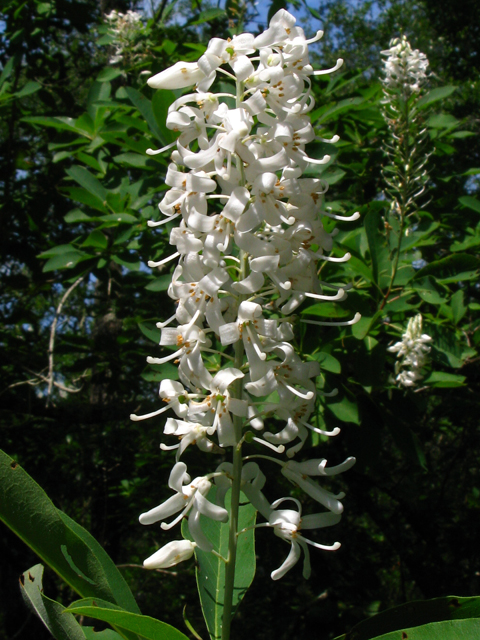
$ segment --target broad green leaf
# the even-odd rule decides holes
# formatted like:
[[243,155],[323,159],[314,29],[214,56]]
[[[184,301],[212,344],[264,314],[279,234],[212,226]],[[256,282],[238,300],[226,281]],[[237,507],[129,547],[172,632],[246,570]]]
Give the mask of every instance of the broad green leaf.
[[350,401],[345,395],[340,401],[336,400],[326,403],[326,407],[330,410],[337,419],[343,422],[348,422],[356,424],[360,424],[358,405],[354,402]]
[[440,100],[443,100],[450,96],[457,88],[456,86],[450,86],[441,87],[433,89],[429,93],[424,96],[417,102],[417,108],[422,109]]
[[107,195],[107,191],[99,181],[99,180],[92,175],[87,169],[81,166],[75,165],[65,171],[65,172],[90,193],[103,202],[106,200]]
[[480,260],[475,256],[468,254],[461,253],[448,256],[437,261],[432,262],[418,271],[416,276],[414,282],[419,280],[425,276],[431,275],[443,283],[447,283],[473,279],[478,277],[478,269],[480,269]]
[[29,81],[17,92],[14,95],[15,98],[20,98],[34,93],[41,89],[41,85],[37,82],[33,81]]
[[110,214],[102,216],[98,219],[105,222],[114,222],[126,224],[134,224],[138,222],[137,218],[131,214],[123,213],[113,213],[115,214]]
[[459,202],[464,206],[478,213],[480,213],[480,200],[472,196],[464,196],[459,198]]
[[175,95],[172,91],[166,90],[156,90],[152,99],[152,107],[155,119],[162,134],[165,145],[171,143],[177,138],[177,134],[172,130],[167,128],[166,123],[169,106],[175,101]]
[[65,187],[58,190],[69,196],[74,202],[82,203],[94,209],[103,213],[108,213],[109,210],[104,201],[83,188],[75,187]]
[[0,75],[0,87],[2,86],[5,81],[9,78],[12,72],[14,63],[15,63],[15,56],[11,56],[5,64]]
[[44,126],[52,127],[58,130],[67,130],[77,132],[75,125],[75,120],[71,118],[49,117],[47,116],[30,116],[22,118],[22,122],[27,122],[32,124],[36,124]]
[[160,130],[156,122],[151,103],[142,93],[131,87],[126,87],[125,89],[128,96],[133,105],[135,106],[147,122],[153,134],[163,143],[163,138]]
[[189,640],[183,633],[171,626],[156,619],[138,614],[131,613],[126,611],[89,605],[83,605],[74,603],[66,610],[74,614],[88,617],[106,622],[115,626],[122,630],[130,631],[139,635],[145,640]]
[[307,307],[301,311],[302,315],[309,315],[318,316],[320,320],[322,318],[340,318],[345,317],[350,315],[350,311],[349,311],[343,306],[332,302],[323,302]]
[[107,67],[101,71],[98,75],[96,79],[97,82],[108,82],[118,77],[123,73],[121,69],[117,69],[112,67]]
[[149,370],[141,374],[141,377],[145,380],[149,382],[160,382],[165,379],[174,380],[178,380],[178,367],[168,362],[161,365],[150,365]]
[[208,9],[200,13],[199,17],[190,24],[197,25],[217,19],[221,18],[226,20],[227,16],[226,12],[224,10],[217,8],[211,8],[213,9]]
[[463,385],[467,377],[459,375],[442,372],[432,372],[430,376],[424,380],[424,383],[430,386],[441,388],[449,388],[463,386]]
[[400,640],[404,639],[413,640],[473,640],[480,637],[480,620],[468,619],[462,620],[436,622],[412,628],[404,628],[400,631],[392,632],[381,636],[377,636],[374,640]]
[[47,250],[37,256],[42,259],[54,257],[58,255],[62,255],[76,251],[76,248],[71,244],[66,244],[62,245],[58,245]]
[[123,253],[121,256],[117,255],[112,255],[112,261],[132,271],[136,271],[140,270],[141,266],[141,262],[136,259],[128,254]]
[[458,324],[465,314],[467,310],[464,304],[464,292],[460,289],[453,295],[451,299],[450,306],[452,310],[454,324]]
[[74,268],[79,263],[92,257],[88,254],[77,250],[73,250],[69,252],[54,256],[47,261],[42,270],[44,273],[60,269]]
[[388,285],[391,275],[391,270],[392,262],[390,258],[390,253],[386,244],[386,240],[379,230],[382,223],[382,219],[380,211],[371,211],[365,216],[364,225],[367,236],[370,255],[372,263],[372,272],[374,280],[380,287]]
[[81,627],[72,614],[65,613],[65,607],[43,595],[43,588],[42,579],[44,568],[42,564],[37,564],[21,575],[20,582],[20,587],[23,598],[30,609],[39,617],[55,639],[56,640],[85,640],[85,635]]
[[383,311],[377,311],[372,317],[366,316],[362,316],[358,322],[351,326],[352,335],[359,340],[363,340],[369,333],[374,326],[378,318],[382,315]]
[[115,631],[108,629],[101,631],[96,631],[94,627],[82,627],[85,635],[86,640],[123,640],[123,637],[121,636]]
[[444,325],[434,323],[430,323],[427,332],[433,339],[432,344],[432,355],[436,361],[442,364],[456,369],[461,367],[467,358],[475,355],[475,351],[468,346],[463,336],[459,338],[458,334]]
[[150,340],[158,345],[160,341],[161,334],[161,330],[155,327],[154,325],[145,323],[138,323],[138,326],[143,334]]
[[446,301],[445,297],[441,295],[443,292],[432,276],[426,276],[426,277],[414,280],[413,288],[418,295],[427,303],[437,305],[442,304]]
[[341,365],[339,361],[335,357],[328,353],[322,352],[317,352],[312,356],[319,364],[322,370],[323,370],[338,374],[341,373]]
[[116,156],[113,159],[116,163],[133,167],[145,169],[149,168],[151,169],[155,169],[154,162],[149,156],[132,152],[126,152],[128,153],[123,153]]
[[358,277],[360,276],[369,282],[373,282],[374,280],[373,274],[371,269],[366,265],[364,261],[358,258],[353,254],[347,264],[347,268],[349,272],[353,274],[353,277]]
[[108,246],[108,239],[100,230],[96,229],[91,232],[84,242],[83,242],[81,246],[86,247],[93,247],[102,250],[106,249]]
[[172,279],[171,275],[162,275],[154,280],[144,287],[146,290],[158,292],[159,291],[165,291],[167,290]]
[[[204,617],[212,640],[217,640],[221,638],[225,576],[225,564],[222,560],[210,553],[203,552],[197,547],[195,551],[197,562],[197,584]],[[233,598],[232,617],[246,593],[255,575],[256,565],[254,542],[254,528],[256,517],[256,511],[242,492],[240,499],[240,505],[238,523],[238,531],[249,528],[237,537],[237,549],[235,579]],[[203,532],[212,543],[215,550],[225,558],[228,556],[229,523],[221,523],[202,516],[200,518]],[[208,499],[215,503],[216,486],[209,491]],[[231,491],[228,491],[225,502],[225,507],[229,512]],[[186,521],[182,528],[182,533],[186,538],[190,538]]]
[[77,223],[91,221],[97,219],[89,216],[79,209],[74,209],[67,213],[64,217],[65,222],[70,223]]
[[[416,629],[420,630],[432,624],[444,621],[466,620],[480,618],[480,597],[460,598],[451,596],[423,601],[413,601],[385,611],[354,626],[348,634],[341,636],[341,640],[369,640],[376,639],[392,632],[397,632],[397,636],[391,636],[397,640],[402,640],[402,631],[407,633],[408,640],[414,638],[408,633]],[[440,634],[433,636],[434,640],[453,640],[449,636]],[[466,635],[461,640],[469,640],[478,636]],[[418,640],[426,640],[420,634]]]
[[20,538],[73,589],[82,596],[98,597],[117,604],[130,611],[138,612],[138,607],[124,579],[109,556],[92,536],[82,527],[56,508],[45,493],[15,460],[0,450],[0,519]]

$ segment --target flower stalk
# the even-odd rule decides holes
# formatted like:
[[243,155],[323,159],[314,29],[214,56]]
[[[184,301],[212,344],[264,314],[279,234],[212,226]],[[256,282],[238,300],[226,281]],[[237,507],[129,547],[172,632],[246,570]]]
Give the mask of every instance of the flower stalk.
[[417,212],[419,199],[424,193],[428,179],[426,168],[429,154],[425,152],[427,134],[417,104],[421,96],[421,91],[427,77],[428,60],[424,54],[413,49],[404,35],[403,38],[391,40],[390,49],[380,52],[385,56],[383,86],[383,112],[390,134],[388,141],[383,145],[389,164],[382,173],[387,186],[386,191],[391,200],[391,215],[397,218],[399,222],[397,242],[394,251],[393,267],[389,284],[381,302],[380,309],[384,309],[394,285],[398,266],[403,238],[408,229],[407,220]]

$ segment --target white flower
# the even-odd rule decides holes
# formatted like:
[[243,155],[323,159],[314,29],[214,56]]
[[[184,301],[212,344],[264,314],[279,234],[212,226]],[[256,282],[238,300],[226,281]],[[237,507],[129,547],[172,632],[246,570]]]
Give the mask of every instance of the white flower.
[[146,569],[166,569],[191,558],[197,545],[195,543],[188,540],[176,540],[168,543],[161,548],[151,556],[144,561],[143,564]]
[[200,526],[200,515],[202,514],[214,520],[222,522],[228,521],[228,513],[224,508],[219,507],[208,501],[206,497],[212,485],[206,477],[198,477],[191,481],[189,476],[186,472],[186,464],[177,461],[172,470],[169,480],[169,487],[177,493],[160,505],[139,516],[140,523],[146,525],[155,523],[179,512],[181,513],[169,524],[162,522],[161,527],[166,531],[179,522],[188,514],[189,530],[197,546],[204,551],[211,551],[213,547],[212,543],[207,539]]
[[381,52],[382,55],[388,56],[385,62],[385,73],[384,84],[387,89],[399,89],[408,92],[418,92],[427,77],[427,68],[429,64],[426,55],[418,50],[412,50],[411,46],[406,37],[404,35],[401,39],[397,38],[391,41],[389,49]]
[[[275,535],[290,543],[291,547],[289,554],[280,568],[272,572],[271,576],[273,580],[277,580],[284,576],[299,560],[303,548],[304,556],[303,577],[309,579],[311,572],[310,559],[308,545],[324,550],[336,550],[340,547],[340,543],[336,542],[332,545],[323,545],[303,537],[301,533],[302,529],[324,528],[336,524],[340,521],[340,515],[332,513],[323,513],[308,515],[302,518],[300,501],[292,498],[281,498],[272,504],[273,510],[269,519],[268,525],[274,528]],[[296,503],[298,511],[287,509],[277,510],[278,506],[287,499]]]
[[402,340],[389,347],[388,351],[397,354],[397,361],[395,365],[396,382],[400,385],[408,387],[414,386],[417,382],[423,378],[421,371],[427,361],[427,355],[431,348],[428,344],[433,340],[430,336],[422,333],[422,316],[419,314],[409,320],[406,330],[402,337]]

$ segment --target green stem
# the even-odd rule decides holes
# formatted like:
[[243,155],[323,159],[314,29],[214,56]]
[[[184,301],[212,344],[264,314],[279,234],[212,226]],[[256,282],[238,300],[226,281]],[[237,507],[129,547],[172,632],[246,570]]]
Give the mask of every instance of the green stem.
[[409,128],[410,123],[408,95],[403,95],[404,107],[402,115],[403,119],[400,131],[401,136],[400,151],[400,156],[402,165],[401,169],[404,173],[404,178],[402,178],[401,187],[398,200],[397,200],[400,218],[400,225],[398,237],[398,242],[391,277],[388,288],[384,295],[379,309],[382,310],[385,306],[392,290],[397,272],[406,219],[409,188],[410,156]]
[[[233,476],[231,494],[229,541],[228,555],[225,570],[224,606],[223,611],[221,640],[229,640],[232,619],[233,597],[235,578],[237,542],[242,466],[242,441],[243,419],[234,415],[233,420],[236,444],[233,453]],[[235,345],[235,368],[241,370],[244,362],[244,347],[242,337]],[[247,275],[248,267],[248,255],[242,250],[240,256],[240,278],[244,279]],[[242,379],[237,379],[234,386],[232,396],[238,399],[242,399],[243,391]],[[236,92],[236,106],[239,107],[243,97],[243,84],[237,81]],[[241,184],[245,185],[244,169],[242,160],[237,157],[237,166],[241,175]],[[246,297],[239,296],[239,304]]]

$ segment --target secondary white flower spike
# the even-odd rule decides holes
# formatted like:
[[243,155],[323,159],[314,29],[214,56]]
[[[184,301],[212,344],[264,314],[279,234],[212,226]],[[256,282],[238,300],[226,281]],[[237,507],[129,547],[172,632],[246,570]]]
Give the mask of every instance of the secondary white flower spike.
[[418,92],[422,84],[427,77],[427,69],[429,62],[426,55],[418,50],[413,50],[405,35],[400,38],[396,38],[390,42],[390,48],[380,53],[386,57],[385,64],[385,77],[383,81],[386,88],[408,92]]
[[422,315],[419,314],[409,320],[406,330],[402,337],[402,340],[389,347],[388,351],[397,354],[397,360],[395,364],[395,380],[398,385],[407,387],[411,387],[415,386],[417,382],[423,378],[422,369],[425,365],[427,361],[427,355],[431,349],[429,345],[432,341],[432,337],[422,333]]
[[[309,166],[327,164],[331,156],[307,152],[306,145],[317,138],[308,115],[314,105],[310,82],[315,75],[333,72],[343,64],[340,60],[328,71],[313,71],[307,47],[322,36],[321,31],[309,41],[290,13],[281,9],[272,19],[269,27],[262,35],[241,34],[227,40],[213,38],[198,62],[180,62],[147,80],[154,89],[183,89],[191,86],[193,92],[179,98],[168,108],[167,127],[180,133],[175,144],[150,153],[172,153],[165,182],[170,187],[159,204],[160,219],[149,222],[154,227],[177,221],[169,236],[173,249],[149,266],[156,269],[179,257],[168,292],[177,305],[174,317],[157,325],[162,329],[160,346],[169,348],[147,361],[156,365],[176,361],[180,382],[163,380],[159,391],[163,406],[156,411],[131,419],[160,418],[171,408],[165,423],[162,450],[176,450],[176,461],[168,482],[175,495],[140,517],[142,524],[153,524],[175,515],[174,521],[160,525],[167,530],[186,517],[193,542],[170,542],[144,562],[147,568],[169,567],[192,556],[194,545],[203,551],[215,551],[202,531],[200,515],[222,522],[228,518],[223,497],[232,487],[232,496],[241,489],[277,536],[292,544],[289,557],[271,576],[277,580],[296,563],[303,548],[305,578],[310,574],[308,546],[334,551],[339,544],[323,545],[303,537],[302,530],[331,526],[340,520],[342,495],[331,494],[309,477],[333,476],[351,468],[354,458],[330,468],[324,458],[296,464],[292,459],[304,445],[311,430],[334,437],[340,430],[324,431],[310,425],[318,393],[333,395],[336,391],[316,392],[315,377],[321,372],[317,362],[303,362],[290,342],[295,337],[289,315],[308,298],[318,302],[345,299],[349,286],[338,287],[318,280],[318,261],[346,261],[350,255],[331,256],[334,232],[326,232],[322,219],[355,220],[358,214],[343,218],[326,211],[322,202],[328,186],[322,179],[301,177]],[[297,510],[276,508],[289,497],[270,503],[263,490],[267,479],[256,462],[242,463],[241,445],[266,448],[280,456],[286,449],[287,460],[275,459],[285,476],[326,508],[325,513],[301,516],[301,505],[296,499]],[[191,481],[180,458],[198,450],[211,454],[233,450],[233,463],[223,462],[215,472]],[[235,93],[213,93],[209,90],[220,72],[235,80]],[[207,498],[213,478],[216,485],[217,505]],[[339,136],[330,136],[321,143],[336,143]],[[358,317],[337,324],[350,325]],[[226,568],[227,578],[234,558]]]

